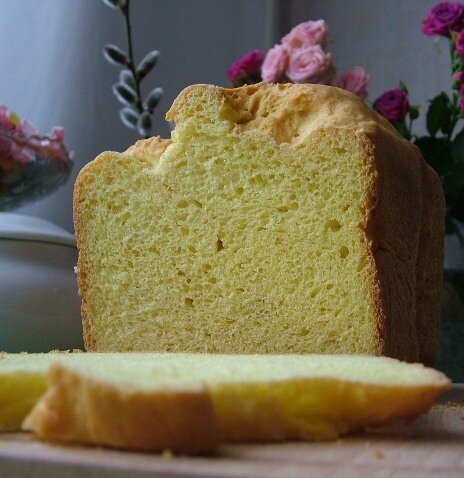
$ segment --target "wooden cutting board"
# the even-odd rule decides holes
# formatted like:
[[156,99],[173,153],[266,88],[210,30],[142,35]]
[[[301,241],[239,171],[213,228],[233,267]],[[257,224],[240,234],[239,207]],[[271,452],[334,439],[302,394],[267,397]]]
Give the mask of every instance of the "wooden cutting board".
[[0,434],[0,477],[22,477],[47,478],[56,476],[73,478],[88,477],[136,478],[153,477],[316,477],[464,477],[464,385],[455,385],[428,414],[409,424],[402,423],[366,434],[344,438],[333,442],[291,443],[260,445],[223,445],[216,455],[208,457],[190,457],[124,452],[104,449],[54,445],[37,441],[30,435],[24,433]]

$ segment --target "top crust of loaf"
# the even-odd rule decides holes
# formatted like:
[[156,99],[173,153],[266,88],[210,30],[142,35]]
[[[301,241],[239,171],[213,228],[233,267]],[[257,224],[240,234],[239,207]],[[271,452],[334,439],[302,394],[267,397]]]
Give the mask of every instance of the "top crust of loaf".
[[[196,120],[207,112],[209,117],[203,116],[202,121],[216,122],[225,119],[240,126],[243,130],[253,129],[268,134],[278,143],[295,142],[295,130],[298,129],[298,142],[303,142],[315,130],[329,128],[350,128],[356,130],[362,129],[366,123],[373,122],[390,132],[405,143],[409,144],[386,119],[370,108],[357,96],[343,89],[324,85],[304,84],[274,84],[260,83],[239,88],[227,89],[211,85],[192,85],[181,92],[166,115],[166,120],[180,122],[194,118]],[[199,98],[210,108],[206,108],[201,112],[194,110]]]

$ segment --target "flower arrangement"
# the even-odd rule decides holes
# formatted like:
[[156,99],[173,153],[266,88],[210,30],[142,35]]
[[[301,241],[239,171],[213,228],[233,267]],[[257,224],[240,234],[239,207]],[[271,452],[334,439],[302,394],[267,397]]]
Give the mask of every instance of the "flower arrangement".
[[253,84],[262,81],[270,83],[281,82],[304,83],[318,83],[341,87],[355,94],[364,99],[367,97],[367,89],[370,79],[369,73],[363,68],[359,66],[346,71],[340,76],[336,77],[336,70],[331,53],[326,51],[329,35],[327,27],[324,20],[310,20],[296,26],[277,44],[266,53],[260,50],[252,50],[233,64],[228,72],[228,77],[234,87],[246,84]]
[[64,128],[55,126],[47,136],[41,135],[37,129],[25,120],[20,118],[4,105],[0,105],[0,210],[10,209],[16,207],[27,201],[38,198],[53,191],[65,182],[69,175],[72,165],[71,159],[64,144]]
[[419,108],[409,103],[407,86],[400,82],[400,86],[385,92],[374,103],[374,108],[394,125],[401,135],[418,146],[427,162],[432,166],[441,178],[447,206],[446,219],[446,234],[457,234],[464,248],[464,238],[458,226],[457,221],[464,222],[464,130],[462,121],[464,110],[464,4],[460,2],[442,2],[433,7],[427,17],[422,23],[422,30],[425,35],[445,38],[449,44],[451,59],[451,78],[452,93],[441,92],[430,101],[426,114],[427,135],[419,136],[413,133],[413,121],[419,117]]
[[105,45],[103,49],[104,58],[110,63],[123,68],[120,73],[118,82],[113,85],[112,90],[116,98],[124,106],[120,111],[120,119],[126,127],[137,130],[141,137],[148,138],[153,125],[151,117],[163,94],[163,89],[159,87],[154,88],[143,100],[141,92],[141,82],[156,64],[159,56],[159,51],[155,50],[148,53],[137,66],[134,60],[130,16],[130,0],[103,0],[106,5],[121,12],[124,17],[126,27],[127,47],[127,53],[116,46],[111,44]]

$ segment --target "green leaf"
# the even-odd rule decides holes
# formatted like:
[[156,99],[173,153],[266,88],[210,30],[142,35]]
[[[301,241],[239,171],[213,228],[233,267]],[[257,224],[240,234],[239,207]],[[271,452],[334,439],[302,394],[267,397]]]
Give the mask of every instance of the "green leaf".
[[399,87],[407,96],[408,94],[408,89],[404,82],[401,79],[399,82]]
[[431,136],[435,136],[440,129],[441,129],[443,133],[448,134],[451,128],[451,116],[452,114],[450,101],[446,93],[443,92],[431,101],[427,114],[427,130]]
[[113,93],[122,104],[129,106],[134,105],[137,101],[137,95],[135,91],[127,85],[120,83],[116,83],[112,88]]
[[120,66],[122,65],[125,66],[129,65],[130,61],[126,53],[116,46],[111,44],[103,46],[103,53],[106,60],[110,63]]
[[[464,162],[460,162],[458,163],[452,163],[446,170],[443,176],[443,182],[446,195],[455,197],[459,196],[461,191],[464,192]],[[464,198],[463,196],[461,206],[464,210]]]
[[427,136],[417,138],[414,142],[421,152],[428,164],[442,177],[449,167],[452,161],[449,146],[444,138],[439,138]]
[[451,145],[451,156],[455,162],[460,162],[464,163],[464,129],[459,133],[457,134]]
[[123,124],[127,127],[133,129],[137,129],[138,120],[139,118],[139,114],[134,111],[133,109],[127,107],[120,110],[120,118]]
[[144,102],[143,106],[144,110],[148,111],[148,112],[152,113],[155,107],[156,107],[160,100],[163,94],[163,90],[161,87],[157,87],[152,90],[148,95]]
[[396,129],[405,139],[410,140],[411,138],[411,133],[409,129],[407,128],[405,120],[403,119],[402,121],[395,123],[393,123],[393,125]]
[[140,79],[141,79],[149,73],[154,66],[155,66],[159,56],[160,52],[156,50],[154,50],[147,54],[140,63],[137,68],[137,74]]
[[455,234],[457,228],[455,223],[451,216],[447,213],[445,217],[445,234],[448,235]]
[[464,187],[462,189],[451,194],[445,192],[446,202],[449,213],[452,217],[459,221],[464,222],[464,210],[463,206],[464,202]]
[[414,105],[412,106],[410,106],[410,108],[409,112],[411,120],[414,120],[418,118],[419,116],[419,107]]

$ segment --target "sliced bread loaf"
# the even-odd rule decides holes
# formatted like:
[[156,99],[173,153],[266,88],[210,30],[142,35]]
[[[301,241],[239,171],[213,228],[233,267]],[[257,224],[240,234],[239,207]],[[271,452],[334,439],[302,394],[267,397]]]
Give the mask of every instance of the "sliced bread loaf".
[[105,152],[81,171],[75,186],[74,213],[79,251],[78,273],[86,348],[93,351],[174,351],[236,353],[365,353],[433,364],[436,355],[442,274],[444,201],[439,178],[425,162],[417,148],[398,134],[394,127],[355,96],[343,90],[322,85],[263,84],[228,90],[206,85],[191,86],[180,94],[166,117],[177,124],[171,140],[153,139],[139,142],[124,153]]
[[[23,428],[34,431],[40,438],[95,444],[133,449],[156,450],[167,448],[183,452],[208,452],[220,441],[270,441],[292,439],[333,439],[348,432],[387,423],[398,418],[412,419],[427,411],[442,391],[450,387],[450,382],[443,374],[416,364],[407,364],[388,358],[363,356],[291,355],[230,355],[81,353],[62,355],[3,355],[0,361],[0,383],[13,376],[30,376],[43,377],[50,364],[48,389],[23,422]],[[0,404],[8,403],[15,388],[0,388]],[[28,394],[27,386],[22,386],[24,401]],[[33,390],[28,402],[38,397]],[[6,409],[0,407],[0,422]]]

